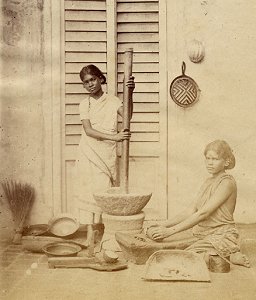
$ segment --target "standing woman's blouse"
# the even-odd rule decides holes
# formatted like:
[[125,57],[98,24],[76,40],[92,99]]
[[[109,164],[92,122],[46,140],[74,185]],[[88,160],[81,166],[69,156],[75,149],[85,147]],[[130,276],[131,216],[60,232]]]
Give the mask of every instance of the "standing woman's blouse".
[[121,100],[117,97],[104,93],[100,98],[96,100],[91,97],[89,97],[81,102],[79,107],[80,117],[81,120],[85,119],[89,119],[91,124],[92,128],[101,132],[111,134],[115,134],[117,131],[117,111],[122,104]]

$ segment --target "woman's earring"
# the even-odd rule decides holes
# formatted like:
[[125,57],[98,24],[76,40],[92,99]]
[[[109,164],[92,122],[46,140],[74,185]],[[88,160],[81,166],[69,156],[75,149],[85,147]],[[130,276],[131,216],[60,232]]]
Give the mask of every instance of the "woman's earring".
[[228,158],[225,163],[225,166],[228,167],[230,163],[230,160]]

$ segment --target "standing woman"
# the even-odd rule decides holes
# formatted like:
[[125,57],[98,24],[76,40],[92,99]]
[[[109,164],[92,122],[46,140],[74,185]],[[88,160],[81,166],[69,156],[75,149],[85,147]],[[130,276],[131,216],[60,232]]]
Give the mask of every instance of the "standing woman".
[[[83,126],[83,129],[78,151],[78,157],[76,163],[75,193],[77,209],[84,211],[79,215],[80,222],[88,224],[86,245],[88,245],[93,233],[92,225],[99,222],[102,211],[97,205],[93,197],[93,193],[105,190],[115,185],[116,177],[116,150],[117,142],[130,138],[130,131],[125,131],[117,132],[117,116],[120,115],[122,117],[123,112],[122,103],[118,97],[106,94],[102,89],[102,85],[106,83],[106,78],[101,71],[94,65],[86,65],[80,72],[80,77],[85,89],[90,93],[79,105],[80,118]],[[126,83],[130,90],[130,96],[135,86],[133,76]],[[132,108],[129,116],[132,117]],[[129,100],[132,102],[132,95]]]

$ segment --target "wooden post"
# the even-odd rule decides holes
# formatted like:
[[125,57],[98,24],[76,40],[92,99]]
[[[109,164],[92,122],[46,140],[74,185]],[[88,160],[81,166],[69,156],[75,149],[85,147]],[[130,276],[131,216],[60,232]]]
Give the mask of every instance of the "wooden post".
[[[123,93],[123,129],[128,130],[130,130],[130,115],[131,107],[130,102],[131,96],[129,88],[126,85],[127,80],[129,79],[132,74],[133,52],[133,50],[134,49],[130,48],[125,50],[124,57],[124,70]],[[122,143],[122,160],[121,179],[120,177],[121,185],[121,190],[124,194],[129,192],[128,187],[129,181],[128,183],[129,173],[129,140],[124,140]]]

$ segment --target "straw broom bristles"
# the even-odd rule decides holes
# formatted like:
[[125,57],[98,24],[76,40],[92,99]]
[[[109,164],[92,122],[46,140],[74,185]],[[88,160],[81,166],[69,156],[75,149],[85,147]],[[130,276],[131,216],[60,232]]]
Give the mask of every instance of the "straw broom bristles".
[[19,183],[15,181],[11,180],[9,181],[7,180],[1,184],[4,191],[6,197],[12,214],[15,227],[15,235],[13,239],[13,243],[20,243],[21,241],[23,227],[26,220],[34,202],[35,198],[35,191],[32,185]]

